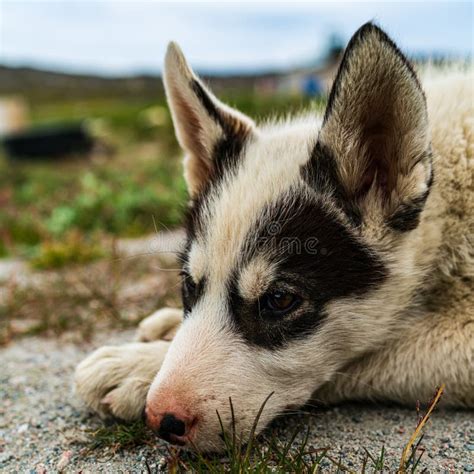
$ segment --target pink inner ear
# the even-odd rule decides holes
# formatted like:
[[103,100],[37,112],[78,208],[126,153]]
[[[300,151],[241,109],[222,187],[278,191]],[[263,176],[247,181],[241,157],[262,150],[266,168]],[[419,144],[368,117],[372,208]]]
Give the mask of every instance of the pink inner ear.
[[359,187],[357,191],[357,196],[355,197],[360,197],[364,196],[368,192],[372,185],[376,176],[376,169],[374,166],[368,165],[363,173],[361,181]]
[[197,195],[209,178],[211,171],[211,158],[205,144],[203,142],[203,138],[204,132],[197,114],[178,90],[173,90],[173,103],[177,119],[176,123],[177,131],[181,144],[188,156],[184,163],[185,173],[188,183],[188,187],[191,195]]
[[199,118],[183,96],[177,91],[175,91],[174,104],[178,118],[179,130],[181,137],[183,141],[183,145],[192,156],[203,157],[206,152],[206,150],[202,141],[202,128],[200,124]]

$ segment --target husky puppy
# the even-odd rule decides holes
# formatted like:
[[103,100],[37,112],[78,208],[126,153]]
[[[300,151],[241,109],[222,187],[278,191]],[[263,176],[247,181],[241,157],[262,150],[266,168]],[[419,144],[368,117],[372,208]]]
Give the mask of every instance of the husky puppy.
[[363,25],[350,40],[333,85],[324,115],[308,114],[291,119],[257,125],[251,119],[221,103],[192,72],[178,46],[172,42],[167,51],[164,81],[179,143],[185,151],[184,170],[190,197],[182,272],[183,310],[162,309],[140,324],[139,342],[99,349],[78,366],[75,376],[76,393],[97,413],[131,420],[145,414],[148,425],[167,441],[201,450],[223,449],[218,412],[225,430],[232,426],[231,397],[237,435],[247,435],[259,409],[266,400],[257,431],[279,414],[312,400],[334,403],[346,400],[383,400],[412,405],[419,399],[429,399],[437,385],[446,383],[445,405],[474,408],[474,213],[473,176],[474,154],[473,78],[470,72],[450,73],[422,85],[411,65],[390,38],[373,23]]

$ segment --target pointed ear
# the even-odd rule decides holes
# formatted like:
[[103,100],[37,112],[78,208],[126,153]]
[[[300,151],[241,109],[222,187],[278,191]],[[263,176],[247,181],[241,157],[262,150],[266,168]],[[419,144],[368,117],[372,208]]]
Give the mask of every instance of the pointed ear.
[[390,225],[399,230],[409,230],[415,227],[427,196],[432,177],[430,143],[426,104],[424,94],[412,66],[389,37],[378,26],[368,23],[360,28],[351,39],[346,50],[330,94],[318,142],[320,149],[328,150],[336,162],[338,179],[344,191],[344,195],[362,214],[368,202],[377,201]]
[[202,83],[189,67],[183,54],[177,44],[170,43],[166,54],[164,74],[164,83],[168,101],[172,115],[177,138],[186,155],[184,163],[185,175],[191,197],[195,197],[201,192],[212,177],[225,168],[227,162],[235,159],[245,140],[255,127],[250,119],[220,102]]

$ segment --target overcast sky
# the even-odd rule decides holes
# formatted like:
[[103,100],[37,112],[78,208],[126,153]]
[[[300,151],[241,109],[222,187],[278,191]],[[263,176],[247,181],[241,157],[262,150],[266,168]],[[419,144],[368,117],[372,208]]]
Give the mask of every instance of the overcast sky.
[[339,33],[344,41],[364,22],[374,19],[389,32],[405,51],[412,53],[442,53],[460,56],[473,55],[473,7],[471,2],[387,2],[249,3],[160,3],[153,1],[89,1],[0,0],[0,62],[15,65],[30,65],[76,72],[92,72],[110,75],[160,71],[167,42],[177,40],[196,69],[218,72],[286,67],[307,62],[321,53],[329,35],[334,32]]

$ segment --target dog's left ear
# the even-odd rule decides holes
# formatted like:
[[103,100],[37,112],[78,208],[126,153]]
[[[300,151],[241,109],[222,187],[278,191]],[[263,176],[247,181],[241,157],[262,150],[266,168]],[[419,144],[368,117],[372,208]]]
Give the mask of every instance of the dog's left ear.
[[319,137],[317,151],[329,154],[336,164],[336,174],[343,200],[351,203],[352,210],[363,219],[364,213],[382,210],[385,219],[392,228],[401,231],[410,230],[416,227],[427,196],[432,177],[430,141],[425,97],[412,66],[389,37],[378,26],[368,23],[360,28],[349,42],[332,88]]
[[228,149],[234,152],[255,127],[252,120],[221,102],[208,90],[190,68],[183,54],[177,44],[171,42],[166,53],[164,76],[164,81],[167,97],[171,111],[178,141],[186,154],[184,165],[185,176],[191,197],[196,197],[204,188],[218,168],[225,166],[220,161],[232,158],[224,151]]

